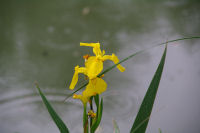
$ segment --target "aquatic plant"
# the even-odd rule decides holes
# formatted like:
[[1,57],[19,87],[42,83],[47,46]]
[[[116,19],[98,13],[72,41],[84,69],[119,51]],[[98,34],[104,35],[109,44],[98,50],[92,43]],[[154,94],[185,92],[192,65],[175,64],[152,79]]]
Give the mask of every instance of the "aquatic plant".
[[[89,81],[80,87],[68,96],[65,100],[71,96],[75,99],[80,99],[83,104],[83,133],[94,133],[98,127],[101,121],[103,110],[103,99],[101,95],[106,89],[107,85],[105,81],[102,79],[106,73],[116,67],[122,72],[125,72],[125,68],[119,64],[124,62],[138,54],[152,48],[152,47],[136,52],[125,58],[120,61],[115,54],[109,55],[105,55],[105,51],[100,49],[100,43],[80,43],[80,46],[85,46],[92,47],[93,49],[94,56],[87,55],[83,56],[85,63],[85,67],[76,66],[72,80],[68,89],[73,90],[78,81],[78,74],[81,73],[87,77]],[[188,38],[183,38],[172,40],[152,46],[154,47],[162,45],[165,45],[165,48],[159,64],[145,95],[139,109],[136,117],[134,121],[130,130],[130,133],[145,133],[151,114],[151,113],[156,96],[164,66],[167,52],[167,45],[170,43],[182,40],[200,38],[200,37],[186,37]],[[66,125],[58,115],[46,98],[45,96],[37,84],[35,84],[49,113],[52,118],[59,129],[61,133],[69,133],[69,130]],[[114,62],[114,65],[108,68],[103,71],[103,61],[110,60]],[[115,120],[114,122],[113,120],[114,130],[115,133],[119,133],[120,130]],[[83,88],[86,87],[82,94],[78,95],[76,93]],[[96,110],[94,110],[93,106],[96,106]],[[87,108],[89,104],[90,109]],[[160,128],[158,132],[161,132]]]

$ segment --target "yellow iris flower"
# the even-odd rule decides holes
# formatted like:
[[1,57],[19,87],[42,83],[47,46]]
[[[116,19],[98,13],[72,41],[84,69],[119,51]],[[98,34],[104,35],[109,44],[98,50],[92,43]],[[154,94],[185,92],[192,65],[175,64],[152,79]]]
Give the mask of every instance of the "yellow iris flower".
[[[102,79],[96,76],[103,70],[103,62],[107,60],[112,60],[116,65],[119,61],[118,57],[114,54],[110,55],[105,55],[105,50],[101,51],[100,47],[100,43],[80,43],[80,46],[88,46],[93,48],[93,54],[94,52],[95,56],[90,56],[88,55],[84,56],[85,60],[85,67],[81,67],[77,66],[75,67],[75,71],[73,76],[72,81],[69,88],[72,90],[74,88],[78,81],[78,74],[81,73],[85,74],[89,79],[89,82],[85,90],[84,90],[82,95],[74,95],[73,98],[78,99],[80,99],[83,103],[87,103],[87,102],[91,96],[93,96],[97,94],[100,94],[105,91],[107,86],[106,82]],[[119,64],[118,63],[117,68],[122,72],[126,71],[124,70],[126,69]]]
[[80,95],[74,94],[73,97],[75,99],[79,99],[84,103],[82,104],[86,104],[91,96],[93,96],[97,94],[101,94],[102,93],[106,90],[107,86],[106,82],[102,79],[97,77],[98,78],[96,78],[89,80],[89,81],[88,85],[87,85],[85,90],[83,91],[82,95]]

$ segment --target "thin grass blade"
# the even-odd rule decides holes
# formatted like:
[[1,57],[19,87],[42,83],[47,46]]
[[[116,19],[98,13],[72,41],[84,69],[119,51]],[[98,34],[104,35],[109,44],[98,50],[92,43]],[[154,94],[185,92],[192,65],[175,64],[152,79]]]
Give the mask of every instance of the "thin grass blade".
[[77,92],[85,87],[88,83],[87,81],[86,83],[85,83],[80,87],[76,90],[67,96],[64,100],[65,101],[72,96]]
[[151,82],[149,87],[143,100],[138,113],[132,127],[130,132],[133,133],[145,133],[148,123],[152,110],[155,99],[162,74],[165,61],[166,54],[167,50],[167,44],[166,46],[160,62],[158,67]]
[[113,119],[114,132],[115,133],[120,133],[120,130],[116,121]]
[[57,126],[59,128],[60,132],[61,133],[69,133],[69,131],[66,125],[65,124],[55,111],[48,101],[45,96],[42,92],[38,85],[36,85],[36,86],[43,101],[43,102],[45,105],[50,115]]

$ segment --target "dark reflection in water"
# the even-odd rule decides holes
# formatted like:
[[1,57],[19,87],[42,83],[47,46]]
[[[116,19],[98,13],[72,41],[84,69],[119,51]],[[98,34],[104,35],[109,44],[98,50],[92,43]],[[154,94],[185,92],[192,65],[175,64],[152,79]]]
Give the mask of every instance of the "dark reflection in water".
[[[116,53],[121,59],[132,53],[137,51],[167,40],[188,36],[195,36],[200,35],[200,4],[198,0],[163,0],[159,1],[155,0],[151,1],[143,0],[121,1],[106,0],[66,1],[62,0],[54,2],[48,1],[31,0],[27,1],[23,0],[14,1],[10,0],[2,0],[0,6],[0,96],[0,133],[40,133],[59,132],[43,105],[34,86],[34,82],[37,81],[59,114],[67,124],[71,131],[75,133],[82,132],[82,106],[79,101],[70,99],[64,104],[63,99],[71,92],[67,89],[72,77],[74,66],[78,64],[85,65],[81,56],[87,53],[92,54],[92,49],[78,46],[80,42],[100,42],[105,50],[107,54]],[[199,40],[175,42],[169,47],[166,64],[158,94],[147,132],[152,133],[158,132],[158,128],[162,128],[163,132],[178,133],[200,133],[200,128],[197,124],[199,120],[200,108],[198,103],[200,91],[199,88],[200,69],[199,65],[200,49]],[[107,92],[103,93],[104,101],[104,110],[102,123],[99,132],[104,132],[108,133],[113,132],[112,118],[117,121],[122,132],[128,132],[133,122],[136,113],[161,56],[163,48],[158,47],[135,57],[123,64],[126,68],[126,72],[122,73],[115,69],[105,75],[105,79],[108,85]],[[105,67],[109,67],[112,63],[106,62]],[[85,80],[81,78],[79,85]]]

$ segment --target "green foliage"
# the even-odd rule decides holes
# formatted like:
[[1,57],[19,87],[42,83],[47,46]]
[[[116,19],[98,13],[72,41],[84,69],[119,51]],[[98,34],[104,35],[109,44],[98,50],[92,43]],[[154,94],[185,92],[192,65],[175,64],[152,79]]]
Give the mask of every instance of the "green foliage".
[[99,107],[99,95],[98,94],[94,96],[96,107]]
[[167,50],[167,44],[166,46],[163,54],[159,65],[156,71],[148,89],[140,107],[140,108],[135,120],[130,132],[133,133],[145,133],[148,123],[152,110],[156,95],[160,81],[164,65],[165,61],[166,54]]
[[120,130],[116,121],[113,119],[114,131],[114,133],[120,133]]
[[36,85],[36,86],[43,101],[43,102],[45,105],[50,115],[57,126],[59,128],[60,132],[61,133],[69,133],[69,131],[67,127],[60,117],[59,117],[55,111],[46,98],[42,92],[38,85]]
[[84,105],[83,118],[83,125],[84,133],[88,133],[88,118],[87,111],[87,107],[88,106]]
[[91,133],[94,133],[95,131],[98,127],[101,121],[103,109],[103,100],[101,97],[101,103],[100,103],[98,107],[97,105],[97,116],[96,120],[92,126],[91,129]]

